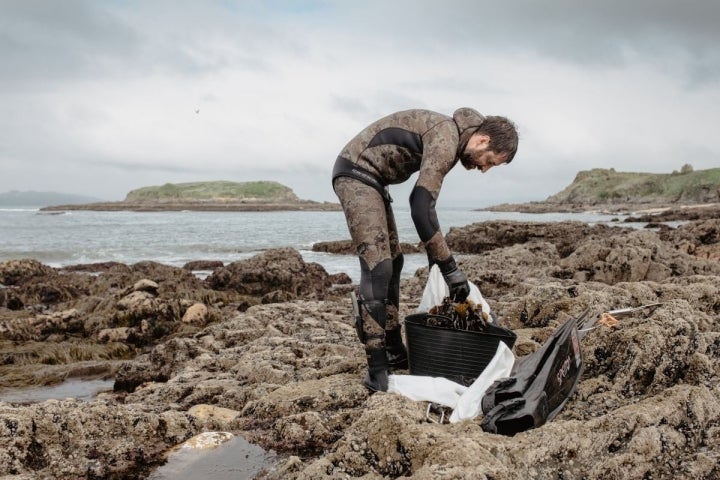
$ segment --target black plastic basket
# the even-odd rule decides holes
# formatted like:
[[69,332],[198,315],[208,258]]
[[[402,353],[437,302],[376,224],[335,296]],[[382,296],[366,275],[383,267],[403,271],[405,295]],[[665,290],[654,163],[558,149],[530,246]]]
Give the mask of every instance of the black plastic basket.
[[487,331],[479,332],[451,329],[426,325],[425,319],[429,316],[441,317],[423,312],[406,316],[405,322],[409,367],[410,374],[415,375],[442,377],[464,384],[472,383],[483,371],[495,355],[499,342],[503,342],[511,349],[517,337],[513,331],[496,325],[487,325]]

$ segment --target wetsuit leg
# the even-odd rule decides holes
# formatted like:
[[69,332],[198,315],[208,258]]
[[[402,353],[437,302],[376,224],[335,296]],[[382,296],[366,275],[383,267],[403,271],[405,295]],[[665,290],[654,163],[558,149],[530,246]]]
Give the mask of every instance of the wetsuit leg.
[[[360,295],[362,303],[377,302],[387,303],[393,269],[393,264],[390,248],[391,233],[388,228],[388,222],[385,201],[375,189],[356,180],[345,177],[340,177],[334,181],[334,187],[344,211],[349,231],[360,260]],[[378,318],[372,318],[373,321],[363,322],[366,336],[371,337],[384,337],[385,323],[381,326]],[[393,221],[393,234],[397,239],[397,233]]]
[[349,231],[358,254],[361,268],[360,289],[362,327],[368,365],[368,376],[364,383],[372,390],[387,390],[387,360],[385,350],[385,329],[387,322],[387,297],[391,278],[393,273],[388,226],[384,199],[375,189],[351,178],[341,177],[335,180],[334,187],[344,211]]

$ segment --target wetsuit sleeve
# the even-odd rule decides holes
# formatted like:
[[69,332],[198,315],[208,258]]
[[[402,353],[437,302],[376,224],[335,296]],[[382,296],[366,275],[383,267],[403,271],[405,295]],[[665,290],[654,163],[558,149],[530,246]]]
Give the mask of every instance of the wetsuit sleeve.
[[457,129],[453,121],[447,121],[437,125],[423,136],[423,157],[418,178],[410,197],[411,215],[420,239],[424,243],[429,259],[436,261],[444,260],[450,257],[451,252],[441,232],[435,207],[442,185],[445,176],[456,163],[455,158],[459,139]]

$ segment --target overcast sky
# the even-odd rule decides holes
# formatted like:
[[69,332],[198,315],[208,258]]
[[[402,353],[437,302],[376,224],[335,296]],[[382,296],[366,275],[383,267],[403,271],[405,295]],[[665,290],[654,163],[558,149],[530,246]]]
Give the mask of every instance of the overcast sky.
[[[695,170],[720,167],[720,2],[687,0],[519,1],[442,0],[288,1],[0,0],[0,192],[15,190],[59,191],[119,201],[129,191],[143,186],[207,180],[276,180],[292,188],[303,199],[336,201],[329,182],[332,165],[343,145],[369,122],[397,110],[424,107],[451,115],[458,106],[474,107],[483,114],[506,115],[519,125],[520,147],[513,163],[483,174],[456,168],[447,179],[438,204],[472,206],[543,199],[570,184],[578,171],[594,168],[669,173],[689,162]],[[393,187],[397,201],[404,203],[409,186]]]

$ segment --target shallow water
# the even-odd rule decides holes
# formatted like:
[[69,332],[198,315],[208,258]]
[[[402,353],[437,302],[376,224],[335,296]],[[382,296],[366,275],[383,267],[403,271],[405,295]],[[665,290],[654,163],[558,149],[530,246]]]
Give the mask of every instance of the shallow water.
[[[312,245],[317,242],[349,239],[343,212],[108,212],[74,211],[61,215],[47,215],[34,209],[0,209],[0,261],[23,258],[34,258],[55,268],[75,264],[114,261],[129,264],[144,260],[151,260],[179,267],[192,260],[218,260],[228,263],[248,258],[270,248],[289,247],[296,248],[307,262],[318,262],[330,273],[346,272],[356,283],[359,279],[359,262],[354,255],[336,255],[312,251]],[[549,222],[576,220],[591,223],[610,223],[616,216],[593,214],[523,214],[511,212],[486,212],[457,208],[438,210],[438,218],[444,233],[451,228],[488,220],[505,220]],[[401,242],[419,243],[408,206],[395,206],[395,215]],[[412,277],[416,269],[428,264],[424,253],[405,256],[404,278]]]
[[270,468],[276,459],[276,455],[248,442],[241,437],[236,437],[213,449],[207,450],[182,449],[170,455],[167,463],[156,470],[147,478],[151,480],[237,480],[252,479],[263,470]]
[[92,399],[102,392],[112,390],[114,381],[98,379],[91,380],[81,379],[70,379],[60,384],[49,386],[5,389],[0,390],[0,401],[16,403],[34,403],[41,402],[52,399],[59,399],[74,398],[78,400],[87,401]]

